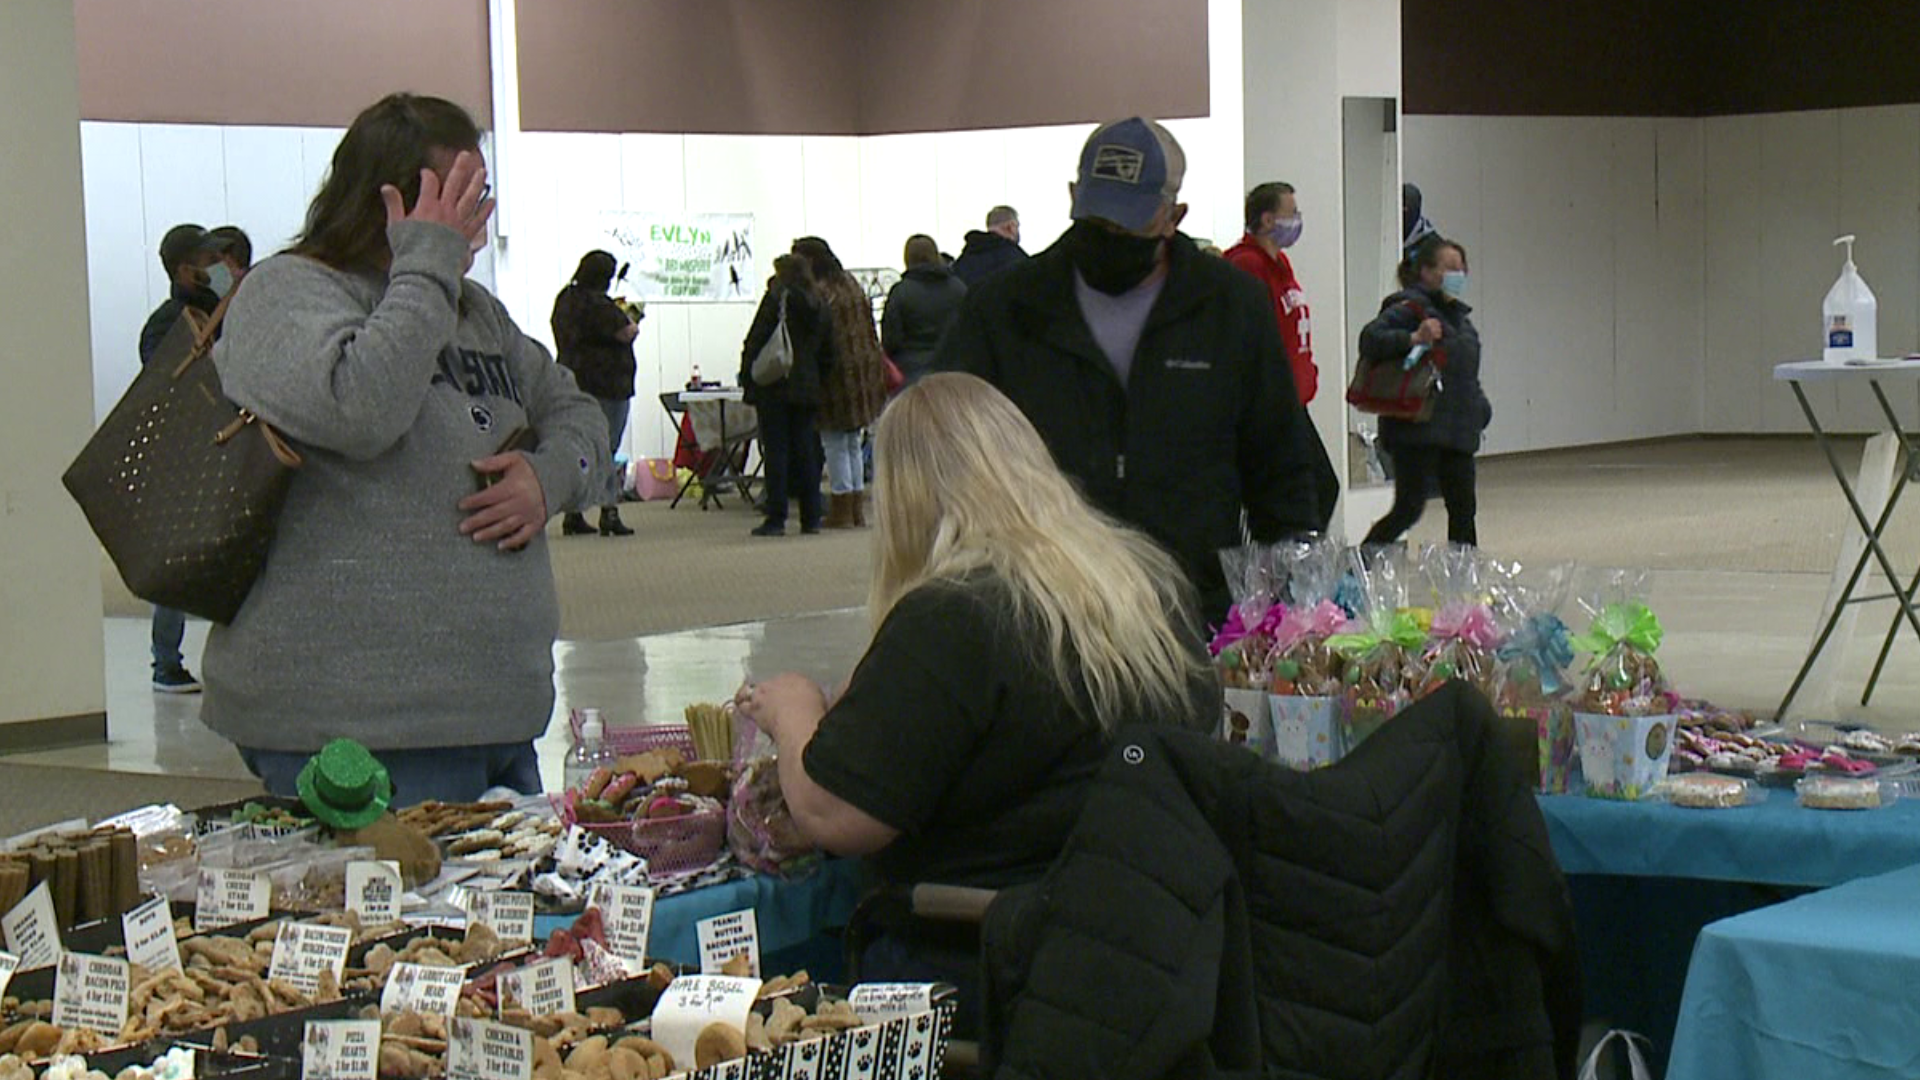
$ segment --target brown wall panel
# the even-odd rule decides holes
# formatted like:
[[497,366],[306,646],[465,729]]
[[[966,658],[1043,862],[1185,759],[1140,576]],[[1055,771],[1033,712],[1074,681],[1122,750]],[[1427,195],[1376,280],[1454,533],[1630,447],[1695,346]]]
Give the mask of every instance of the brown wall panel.
[[469,108],[484,125],[490,116],[487,0],[75,0],[82,119],[97,120],[345,127],[362,108],[390,91],[409,90],[447,97]]
[[1908,0],[1402,0],[1405,109],[1412,114],[1692,116],[1793,111],[1920,102],[1920,3]]
[[556,131],[859,134],[861,45],[855,8],[848,0],[524,0],[517,6],[522,129]]
[[867,134],[1024,126],[1101,120],[1136,114],[1159,118],[1206,116],[1209,109],[1207,0],[975,0],[965,4],[934,0],[858,0],[867,47],[863,57],[862,128]]

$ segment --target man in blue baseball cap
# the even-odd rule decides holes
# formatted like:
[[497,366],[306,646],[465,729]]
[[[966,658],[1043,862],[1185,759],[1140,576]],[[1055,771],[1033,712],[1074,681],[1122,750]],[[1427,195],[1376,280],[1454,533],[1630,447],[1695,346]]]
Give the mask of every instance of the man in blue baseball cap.
[[1222,259],[1206,256],[1178,228],[1188,209],[1178,198],[1187,160],[1168,129],[1150,119],[1134,117],[1099,126],[1084,144],[1071,194],[1073,226],[1046,251],[983,282],[971,293],[942,345],[935,367],[984,377],[1017,403],[1046,440],[1058,463],[1102,510],[1143,530],[1179,557],[1198,593],[1204,619],[1223,620],[1230,600],[1217,552],[1240,544],[1242,513],[1254,538],[1263,542],[1326,529],[1338,494],[1338,480],[1298,398],[1269,299],[1258,283]]

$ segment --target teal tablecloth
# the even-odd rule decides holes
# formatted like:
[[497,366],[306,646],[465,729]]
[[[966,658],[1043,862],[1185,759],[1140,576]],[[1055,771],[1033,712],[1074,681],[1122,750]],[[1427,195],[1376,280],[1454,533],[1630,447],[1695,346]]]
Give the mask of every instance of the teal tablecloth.
[[1621,875],[1823,887],[1920,864],[1920,800],[1903,800],[1883,809],[1857,812],[1808,810],[1797,805],[1791,790],[1773,789],[1762,804],[1726,810],[1693,810],[1656,802],[1618,802],[1579,795],[1539,797],[1555,854],[1566,874]]
[[1702,931],[1692,956],[1668,1075],[1673,1080],[1906,1080],[1920,1075],[1920,908],[1920,865],[1712,923]]
[[[822,955],[820,939],[825,931],[844,928],[861,894],[860,866],[856,860],[828,860],[810,876],[791,881],[758,875],[668,897],[656,902],[649,940],[651,958],[679,964],[698,965],[699,957],[695,925],[699,920],[747,909],[755,910],[762,957],[811,947],[815,955]],[[536,934],[542,938],[573,922],[573,916],[537,918]]]

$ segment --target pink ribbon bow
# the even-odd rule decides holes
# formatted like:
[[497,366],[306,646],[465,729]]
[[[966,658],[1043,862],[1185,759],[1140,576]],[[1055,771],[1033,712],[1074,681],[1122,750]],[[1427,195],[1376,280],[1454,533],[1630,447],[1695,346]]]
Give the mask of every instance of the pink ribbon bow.
[[1435,615],[1429,634],[1435,641],[1458,640],[1483,650],[1492,650],[1500,642],[1500,632],[1490,609],[1485,604],[1467,603],[1456,603],[1444,607]]
[[1277,652],[1286,653],[1309,639],[1318,638],[1323,639],[1340,631],[1349,621],[1345,611],[1331,600],[1323,600],[1311,607],[1297,608],[1286,611],[1273,632]]
[[1237,604],[1232,607],[1226,622],[1216,632],[1209,646],[1210,654],[1216,656],[1248,637],[1272,639],[1288,612],[1284,604],[1275,604],[1269,607],[1250,628],[1246,623],[1246,618],[1241,606]]

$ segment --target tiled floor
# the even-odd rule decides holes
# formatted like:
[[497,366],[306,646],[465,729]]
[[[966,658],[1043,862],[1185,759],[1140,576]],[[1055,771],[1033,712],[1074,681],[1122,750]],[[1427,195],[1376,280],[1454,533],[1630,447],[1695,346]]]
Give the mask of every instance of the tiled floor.
[[[686,704],[728,697],[746,673],[758,677],[793,669],[830,684],[844,679],[859,656],[868,630],[863,611],[854,610],[613,641],[556,644],[557,719],[573,706],[599,706],[615,724],[677,721]],[[1828,579],[1821,574],[1667,571],[1655,578],[1652,601],[1669,631],[1660,655],[1678,689],[1728,705],[1771,713],[1807,648]],[[242,779],[247,773],[231,746],[198,722],[199,697],[154,695],[146,678],[147,621],[114,617],[106,620],[110,744],[18,756],[9,761]],[[1856,703],[1888,619],[1886,604],[1862,616],[1860,634],[1842,671],[1837,704],[1823,705],[1809,695],[1805,715],[1864,719],[1887,731],[1920,730],[1920,646],[1903,634],[1871,710]],[[562,718],[539,744],[548,783],[557,782],[567,732]],[[198,658],[205,636],[205,624],[191,623],[186,649],[190,664]]]

